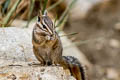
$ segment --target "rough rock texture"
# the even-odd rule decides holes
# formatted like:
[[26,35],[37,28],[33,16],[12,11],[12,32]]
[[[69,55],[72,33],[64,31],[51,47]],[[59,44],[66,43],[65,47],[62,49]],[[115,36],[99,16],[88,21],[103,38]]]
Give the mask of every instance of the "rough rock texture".
[[[32,32],[32,28],[25,29],[21,28],[10,27],[8,28],[0,28],[0,80],[75,80],[72,76],[71,78],[69,71],[65,70],[64,70],[60,67],[56,66],[52,67],[40,67],[40,65],[32,65],[33,63],[35,64],[39,64],[39,63],[35,57],[33,53],[32,44],[32,38],[31,34]],[[62,37],[62,41],[64,49],[64,55],[68,56],[68,55],[72,56],[76,56],[79,60],[87,65],[89,65],[89,63],[83,54],[72,44],[70,42],[66,37]],[[62,34],[59,35],[63,35],[63,32]],[[66,73],[68,74],[65,74]]]
[[32,43],[30,37],[31,39],[29,32],[28,34],[28,30],[27,29],[11,28],[1,28],[0,31],[0,58],[5,58],[7,60],[12,60],[12,59],[16,61],[33,61],[33,58],[35,61],[35,58],[33,54],[32,47]]
[[20,65],[16,65],[15,67],[15,65],[11,65],[2,67],[0,67],[0,80],[75,80],[74,78],[69,75],[66,75],[63,69],[61,68],[63,67],[47,67],[33,66],[28,66],[24,64],[24,66]]
[[[71,77],[69,72],[62,69],[63,68],[58,66],[50,67],[40,67],[40,65],[32,65],[33,63],[35,64],[39,64],[39,63],[36,59],[33,53],[32,47],[31,34],[32,33],[30,29],[23,29],[11,27],[9,28],[0,28],[0,80],[76,80],[72,77]],[[64,73],[67,72],[67,74]]]
[[[32,38],[31,34],[32,32],[32,28],[26,29],[11,27],[9,28],[0,28],[0,40],[1,38],[0,43],[0,59],[3,58],[7,59],[5,60],[21,61],[26,62],[30,62],[37,61],[35,57],[34,56],[32,48]],[[65,37],[61,37],[63,45],[64,50],[63,54],[64,53],[63,55],[68,56],[74,56],[78,58],[79,60],[80,61],[85,64],[88,65],[90,64],[87,60],[85,56],[76,48],[74,44],[71,44],[69,40]],[[62,32],[60,35],[64,35]]]

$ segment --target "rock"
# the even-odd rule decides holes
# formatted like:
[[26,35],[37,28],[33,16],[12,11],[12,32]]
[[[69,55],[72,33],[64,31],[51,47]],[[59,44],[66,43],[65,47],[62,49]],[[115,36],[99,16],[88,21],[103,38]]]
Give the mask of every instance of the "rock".
[[69,75],[66,75],[62,67],[46,67],[32,66],[33,67],[29,66],[7,66],[3,67],[0,67],[0,80],[75,80],[74,78]]
[[[42,76],[42,80],[49,80],[47,79],[56,80],[76,80],[71,76],[70,75],[70,74],[67,70],[67,74],[65,74],[64,74],[66,71],[62,69],[60,68],[62,67],[44,67],[44,69],[49,71],[50,73],[51,74],[46,73],[45,72],[43,76],[40,70],[43,68],[38,65],[36,66],[32,66],[28,65],[34,63],[37,64],[39,63],[37,59],[35,57],[33,53],[32,44],[32,27],[27,28],[23,28],[10,27],[6,28],[0,28],[0,80],[7,80],[7,78],[13,78],[12,80],[16,80],[14,78],[16,78],[20,80],[20,76],[24,76],[25,73],[25,78],[27,75],[28,79],[21,79],[24,80],[33,80],[33,77],[36,80],[37,80],[38,76],[35,76],[39,73],[41,79],[41,74]],[[61,38],[63,44],[64,52],[63,50],[63,55],[68,56],[73,56],[77,58],[82,63],[86,65],[87,65],[90,69],[91,65],[82,52],[79,51],[75,45],[70,42],[70,40],[68,40],[66,36],[62,37]],[[60,35],[64,35],[64,33],[62,31]],[[46,75],[51,77],[47,78],[46,78]],[[51,72],[51,71],[53,71],[54,77]],[[61,76],[63,74],[65,75]],[[60,73],[55,73],[58,72]],[[8,79],[10,80],[12,79]],[[60,77],[57,77],[58,76]],[[54,78],[56,79],[53,79]]]
[[0,31],[0,40],[1,38],[0,43],[0,58],[3,58],[1,59],[5,58],[6,60],[21,61],[28,62],[36,60],[36,59],[33,54],[32,48],[31,33],[30,34],[29,30],[25,29],[16,28],[10,27],[12,28],[1,28]]
[[[41,69],[44,69],[38,65],[36,66],[32,66],[28,65],[34,63],[37,64],[39,63],[35,57],[33,53],[32,44],[32,37],[31,32],[32,34],[32,28],[25,29],[21,28],[10,27],[8,28],[0,28],[0,80],[19,80],[37,80],[39,77],[39,80],[71,80],[75,80],[72,76],[71,77],[69,72],[68,71],[66,75],[65,72],[67,72],[60,67],[44,67],[45,71],[43,72],[41,72]],[[82,60],[85,61],[86,61],[85,63],[87,63],[87,61],[83,55],[79,55],[79,53],[81,54],[81,52],[73,46],[69,47],[67,47],[71,45],[72,44],[68,44],[66,49],[64,51],[64,55],[76,55],[77,53],[77,57],[81,59],[78,60],[84,59]],[[69,39],[67,42],[65,41],[66,37],[62,37],[62,41],[64,45],[65,44],[69,43]],[[65,47],[65,45],[62,46]],[[80,58],[81,56],[83,58]],[[72,48],[72,53],[71,51]],[[63,32],[62,34],[64,34]]]
[[38,65],[34,66],[29,64],[33,64],[33,61],[35,64],[39,64],[34,55],[33,52],[32,48],[31,29],[24,29],[12,27],[8,27],[10,28],[0,28],[0,80],[75,80],[71,75],[70,77],[70,73],[65,74],[65,70],[61,69],[63,68],[58,66],[50,67],[40,67],[40,65]]

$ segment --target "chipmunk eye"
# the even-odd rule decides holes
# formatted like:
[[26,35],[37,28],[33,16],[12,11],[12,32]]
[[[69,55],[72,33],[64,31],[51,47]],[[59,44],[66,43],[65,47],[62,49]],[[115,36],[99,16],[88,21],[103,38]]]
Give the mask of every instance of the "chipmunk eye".
[[46,26],[44,24],[43,27],[44,28],[46,29]]

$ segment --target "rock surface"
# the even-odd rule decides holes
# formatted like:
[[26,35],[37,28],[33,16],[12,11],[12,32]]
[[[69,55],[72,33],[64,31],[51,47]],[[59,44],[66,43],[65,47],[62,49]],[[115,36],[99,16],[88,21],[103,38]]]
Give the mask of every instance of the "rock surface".
[[1,38],[0,43],[0,58],[5,58],[6,60],[21,61],[26,61],[26,62],[30,61],[34,61],[35,59],[34,55],[33,54],[32,47],[32,43],[30,35],[31,34],[27,31],[30,31],[26,29],[12,28],[1,28],[0,31],[0,40]]
[[75,80],[74,78],[70,76],[70,73],[65,74],[65,70],[61,69],[63,68],[58,66],[50,67],[40,67],[40,65],[29,65],[34,63],[37,64],[39,63],[36,59],[33,53],[32,47],[31,32],[32,34],[31,29],[24,29],[12,27],[8,28],[0,28],[0,80]]
[[29,66],[24,64],[24,66],[20,65],[12,65],[1,67],[0,68],[0,80],[75,80],[74,78],[69,75],[66,75],[66,74],[62,67],[55,67],[57,66],[53,67],[47,67],[33,66]]
[[[32,46],[32,34],[31,36],[32,31],[32,27],[28,28],[29,29],[18,28],[12,27],[8,27],[10,28],[0,28],[0,40],[1,38],[0,43],[0,59],[3,58],[1,59],[5,58],[6,60],[21,61],[26,62],[30,62],[37,61],[33,53]],[[70,40],[68,40],[66,36],[62,37],[61,38],[64,50],[63,51],[63,55],[66,56],[74,56],[82,63],[86,65],[87,65],[91,64],[89,62],[83,54],[83,53],[79,51],[75,45],[70,42]],[[62,35],[64,35],[64,33],[59,34]]]

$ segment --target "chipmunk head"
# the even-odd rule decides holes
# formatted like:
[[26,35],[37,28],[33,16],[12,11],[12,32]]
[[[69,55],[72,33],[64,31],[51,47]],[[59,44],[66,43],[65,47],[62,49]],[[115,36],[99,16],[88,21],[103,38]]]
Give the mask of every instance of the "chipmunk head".
[[50,36],[54,35],[54,29],[55,31],[54,26],[52,21],[47,15],[47,11],[45,11],[43,15],[41,14],[43,13],[39,12],[38,19],[36,24],[37,30],[38,33],[43,35],[44,36]]

